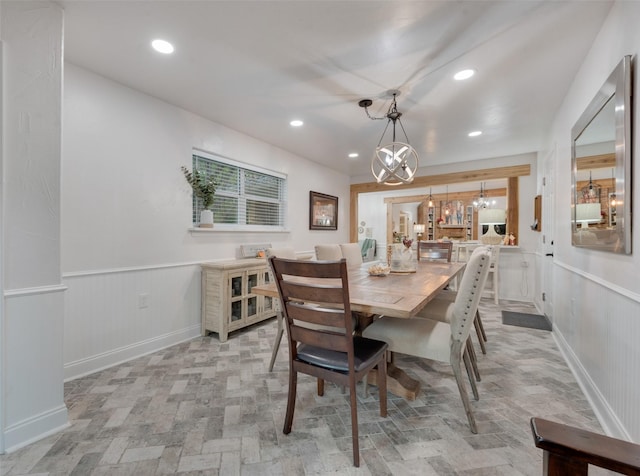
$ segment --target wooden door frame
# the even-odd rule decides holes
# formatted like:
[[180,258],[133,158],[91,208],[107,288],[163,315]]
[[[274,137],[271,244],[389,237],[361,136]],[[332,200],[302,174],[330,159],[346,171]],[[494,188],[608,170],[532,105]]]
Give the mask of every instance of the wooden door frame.
[[358,238],[357,226],[358,220],[358,198],[361,193],[382,192],[419,188],[470,182],[482,182],[490,180],[507,179],[507,196],[508,218],[507,233],[512,232],[519,237],[518,229],[519,223],[519,200],[518,196],[519,184],[519,176],[529,176],[531,172],[531,166],[527,164],[513,166],[499,167],[495,168],[436,175],[416,177],[412,183],[395,186],[391,188],[387,185],[374,182],[351,184],[350,191],[349,238],[350,242],[357,242]]

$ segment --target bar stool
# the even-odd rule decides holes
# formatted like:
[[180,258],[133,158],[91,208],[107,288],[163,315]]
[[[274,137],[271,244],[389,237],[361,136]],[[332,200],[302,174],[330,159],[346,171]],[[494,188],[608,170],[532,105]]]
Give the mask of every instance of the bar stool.
[[488,290],[485,285],[484,293],[490,297],[494,297],[494,302],[497,306],[499,303],[499,259],[500,249],[499,245],[492,245],[491,248],[491,260],[487,282],[491,282],[491,286]]

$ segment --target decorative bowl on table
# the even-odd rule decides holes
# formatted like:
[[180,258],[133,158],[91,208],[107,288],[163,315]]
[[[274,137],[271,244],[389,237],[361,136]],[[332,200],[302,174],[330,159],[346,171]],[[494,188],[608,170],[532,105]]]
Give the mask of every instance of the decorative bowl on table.
[[370,276],[385,276],[389,274],[390,270],[389,266],[387,266],[383,264],[374,264],[368,268],[368,272]]

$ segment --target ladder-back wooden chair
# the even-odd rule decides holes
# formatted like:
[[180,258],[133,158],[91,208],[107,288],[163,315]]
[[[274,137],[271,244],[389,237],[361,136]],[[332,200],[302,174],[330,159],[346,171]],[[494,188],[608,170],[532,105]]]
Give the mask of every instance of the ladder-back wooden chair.
[[[307,261],[289,260],[272,257],[270,261],[282,303],[289,344],[289,359],[290,367],[288,400],[283,433],[291,433],[296,399],[298,372],[318,377],[318,395],[324,395],[324,380],[349,388],[350,396],[353,454],[354,466],[359,467],[359,454],[356,383],[364,378],[376,366],[377,372],[381,416],[387,416],[386,357],[387,344],[382,341],[353,335],[353,322],[351,313],[346,259],[331,261]],[[310,324],[323,327],[315,328],[305,327]],[[323,326],[331,326],[332,330]]]
[[418,261],[427,260],[442,260],[447,262],[451,262],[453,246],[453,242],[449,241],[438,242],[434,241],[419,241],[417,244],[417,255]]

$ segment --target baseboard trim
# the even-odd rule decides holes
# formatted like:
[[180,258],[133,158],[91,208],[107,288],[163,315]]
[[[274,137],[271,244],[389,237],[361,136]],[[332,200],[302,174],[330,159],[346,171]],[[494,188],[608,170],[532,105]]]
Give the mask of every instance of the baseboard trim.
[[176,331],[152,338],[88,357],[77,361],[66,363],[64,367],[65,382],[86,376],[94,373],[134,359],[192,339],[201,335],[201,325],[199,324]]
[[69,427],[68,414],[67,408],[64,404],[50,410],[26,419],[22,421],[7,427],[4,436],[5,452],[10,453]]
[[591,406],[606,435],[612,437],[622,439],[628,441],[632,441],[629,433],[609,405],[606,400],[585,369],[556,326],[555,325],[552,334],[557,345],[567,364]]

